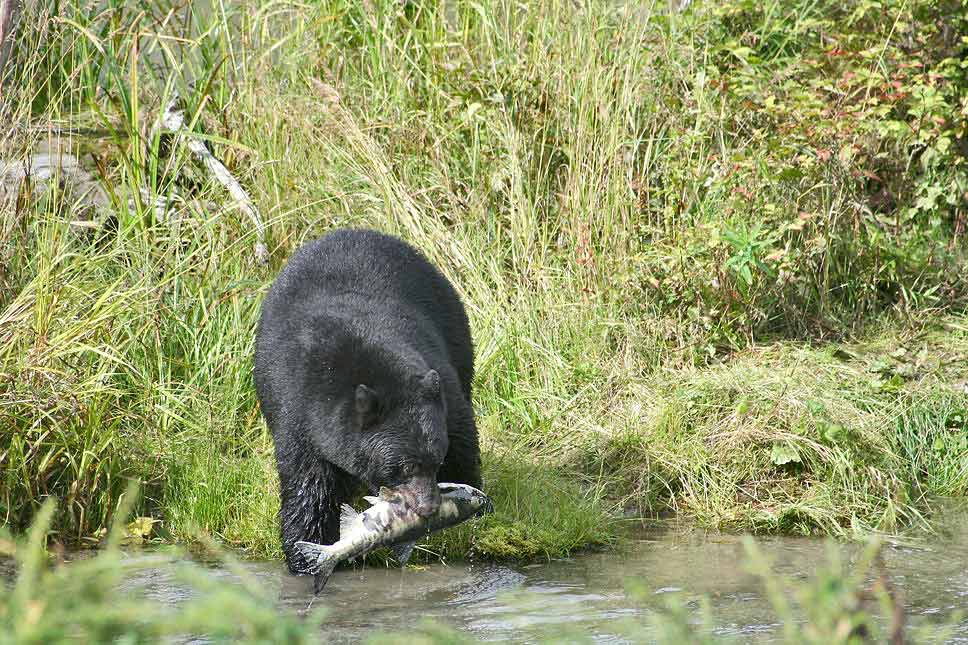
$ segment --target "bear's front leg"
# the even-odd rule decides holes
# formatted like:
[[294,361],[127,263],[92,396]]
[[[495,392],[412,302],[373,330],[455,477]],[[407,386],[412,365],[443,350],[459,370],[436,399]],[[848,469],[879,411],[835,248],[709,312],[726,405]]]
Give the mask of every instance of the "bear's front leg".
[[451,407],[448,413],[449,450],[443,463],[437,474],[437,481],[441,482],[466,484],[479,489],[483,486],[477,431],[472,409],[470,403],[462,402]]
[[284,476],[280,473],[281,500],[280,519],[282,545],[288,567],[293,574],[308,574],[313,572],[314,563],[306,562],[294,546],[296,542],[303,541],[326,545],[339,541],[339,510],[342,503],[349,501],[350,477],[328,461],[310,457],[300,459],[298,464]]

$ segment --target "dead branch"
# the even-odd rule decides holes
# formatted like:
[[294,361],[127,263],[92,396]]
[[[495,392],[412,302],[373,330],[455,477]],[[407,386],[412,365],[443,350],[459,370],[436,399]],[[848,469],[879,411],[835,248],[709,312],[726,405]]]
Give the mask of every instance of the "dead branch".
[[179,107],[179,101],[177,95],[168,104],[162,116],[160,123],[163,129],[180,137],[197,160],[201,161],[219,183],[223,185],[252,224],[256,233],[255,257],[258,262],[265,263],[269,257],[265,242],[265,230],[261,217],[247,192],[221,161],[210,152],[204,142],[193,136],[191,132],[184,127],[184,111]]

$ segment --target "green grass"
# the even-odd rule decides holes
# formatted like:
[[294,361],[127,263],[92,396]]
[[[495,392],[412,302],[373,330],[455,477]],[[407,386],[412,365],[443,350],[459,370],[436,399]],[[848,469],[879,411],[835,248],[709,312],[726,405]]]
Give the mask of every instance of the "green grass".
[[[787,342],[742,352],[723,365],[674,371],[659,381],[643,382],[626,405],[640,409],[642,400],[651,401],[647,425],[628,430],[607,441],[606,462],[625,477],[617,489],[632,490],[632,499],[651,512],[667,506],[695,515],[705,524],[767,531],[856,536],[872,531],[896,531],[907,526],[924,524],[931,495],[964,495],[968,481],[968,455],[965,444],[964,337],[951,328],[951,332],[880,336],[870,343],[828,345],[818,349]],[[647,474],[635,469],[641,463],[651,464]],[[952,363],[943,364],[944,356],[960,357]]]
[[[5,534],[0,539],[0,554],[16,561],[16,577],[12,584],[0,584],[0,642],[20,645],[84,641],[101,643],[106,642],[147,643],[183,638],[187,635],[205,635],[210,642],[285,643],[316,643],[323,614],[318,608],[303,619],[278,611],[267,598],[258,581],[227,559],[225,563],[239,578],[239,584],[227,585],[213,577],[203,567],[185,562],[174,564],[166,555],[123,557],[118,548],[123,531],[113,529],[108,546],[95,557],[51,566],[45,550],[45,536],[55,512],[55,504],[47,503],[39,513],[27,539],[15,541]],[[175,606],[161,604],[149,598],[142,588],[130,582],[137,573],[166,566],[179,582],[192,591],[192,600]]]
[[[956,3],[694,3],[683,13],[603,2],[333,2],[314,4],[198,4],[176,8],[144,2],[103,13],[77,1],[28,17],[9,69],[3,109],[20,128],[0,142],[0,158],[21,158],[58,130],[79,130],[66,144],[105,186],[113,217],[97,217],[73,191],[36,187],[0,210],[0,519],[23,531],[48,497],[61,503],[51,530],[66,543],[98,540],[131,478],[144,482],[139,514],[159,518],[158,536],[177,541],[208,533],[252,556],[279,557],[272,441],[259,414],[250,378],[254,331],[262,295],[296,246],[337,226],[370,226],[400,235],[420,247],[457,285],[467,305],[477,350],[475,396],[489,485],[499,511],[490,519],[437,536],[426,549],[445,558],[541,558],[615,541],[623,509],[651,515],[674,510],[731,529],[848,535],[925,525],[932,495],[964,495],[968,486],[965,281],[963,115],[964,70],[957,64],[965,20]],[[185,99],[188,121],[249,190],[267,222],[269,263],[258,264],[248,222],[184,149],[156,133],[159,113],[174,90]],[[155,195],[170,200],[165,218],[150,205]]]

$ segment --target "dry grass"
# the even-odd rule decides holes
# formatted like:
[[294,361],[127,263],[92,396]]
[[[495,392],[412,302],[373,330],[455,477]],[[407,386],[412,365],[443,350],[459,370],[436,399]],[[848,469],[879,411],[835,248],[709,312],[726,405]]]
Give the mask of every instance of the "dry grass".
[[[353,3],[296,4],[129,5],[114,12],[75,2],[27,20],[5,107],[16,128],[0,142],[3,158],[27,158],[38,140],[62,138],[106,188],[111,217],[99,216],[69,191],[28,185],[16,203],[3,203],[0,234],[0,512],[5,523],[22,530],[49,496],[62,502],[53,527],[65,541],[97,539],[131,477],[146,484],[141,511],[161,518],[164,536],[189,540],[201,529],[257,555],[278,555],[272,452],[250,383],[253,332],[262,293],[296,246],[336,226],[373,226],[402,236],[419,246],[458,286],[467,304],[477,347],[476,407],[500,513],[477,536],[459,531],[436,544],[447,556],[535,557],[613,540],[612,511],[629,504],[647,514],[673,509],[736,528],[845,534],[920,524],[930,493],[963,494],[966,486],[965,394],[948,368],[965,355],[964,317],[938,308],[958,302],[957,212],[942,205],[895,230],[867,206],[862,161],[804,162],[780,128],[732,94],[717,96],[701,78],[758,92],[777,75],[811,74],[805,88],[842,72],[841,68],[792,68],[817,41],[809,24],[838,25],[837,12],[797,2],[789,14],[766,13],[746,2],[696,6],[684,15],[594,3]],[[161,110],[174,90],[184,98],[188,121],[252,194],[268,223],[269,265],[253,262],[254,234],[217,185],[156,127]],[[866,14],[850,41],[859,48],[891,26]],[[786,31],[785,45],[757,63],[732,38],[771,48]],[[821,344],[850,330],[871,343]],[[926,337],[918,330],[933,319],[951,325]],[[911,357],[889,356],[902,345]],[[823,131],[824,146],[840,134]],[[834,351],[858,353],[843,362]]]

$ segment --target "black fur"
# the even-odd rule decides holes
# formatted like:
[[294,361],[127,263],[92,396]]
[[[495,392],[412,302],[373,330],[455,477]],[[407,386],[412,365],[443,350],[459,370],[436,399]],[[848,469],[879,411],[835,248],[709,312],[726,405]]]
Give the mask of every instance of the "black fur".
[[337,541],[339,508],[364,486],[374,493],[382,486],[396,487],[429,513],[439,501],[436,481],[464,483],[481,488],[479,447],[471,403],[473,351],[466,313],[453,287],[422,255],[399,239],[369,230],[338,230],[297,250],[271,287],[263,304],[256,345],[255,382],[263,413],[273,435],[281,488],[281,526],[283,546],[290,569],[298,574],[309,570],[293,546],[299,540],[327,544]]

